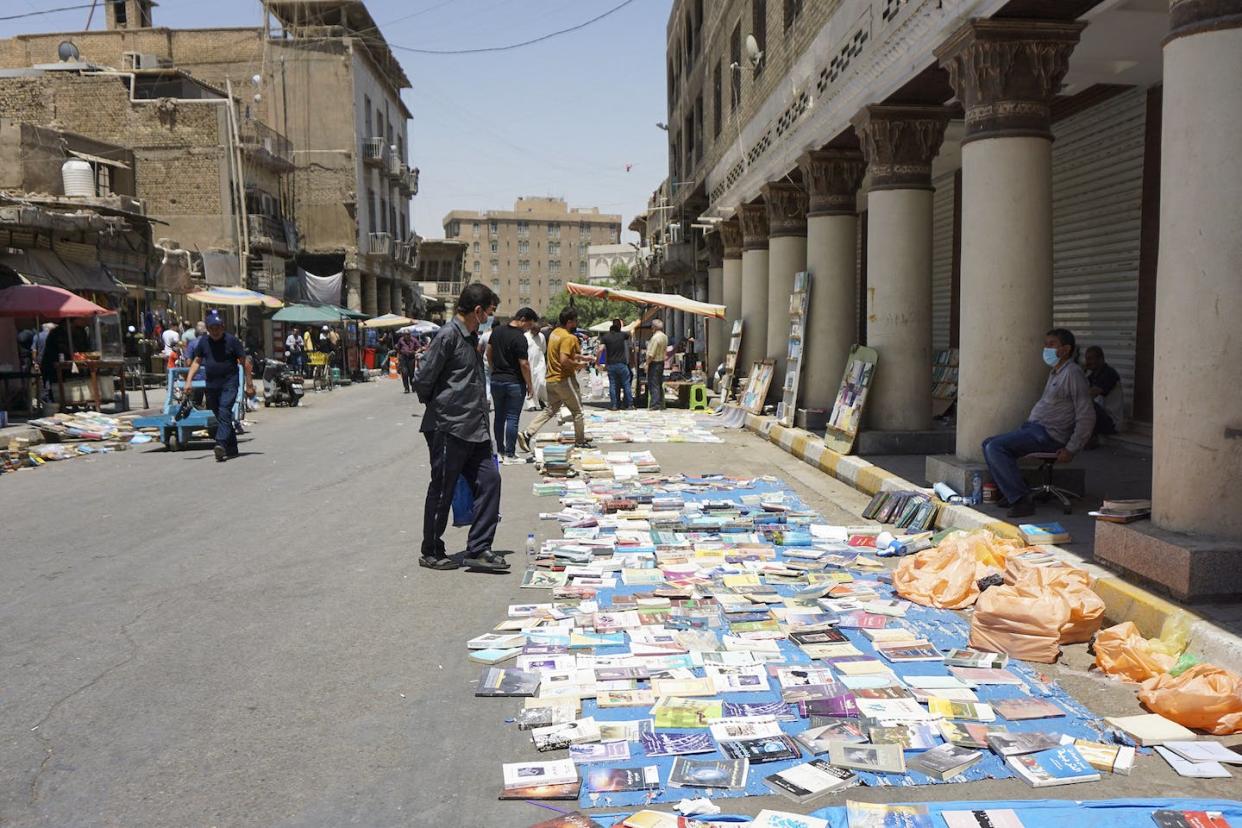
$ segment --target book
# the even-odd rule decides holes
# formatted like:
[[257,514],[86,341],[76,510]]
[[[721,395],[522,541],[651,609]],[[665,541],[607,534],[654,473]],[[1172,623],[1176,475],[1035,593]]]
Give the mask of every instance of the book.
[[801,751],[797,744],[790,736],[783,734],[774,737],[734,740],[720,743],[719,747],[721,754],[734,759],[744,759],[752,764],[756,764],[802,758]]
[[672,756],[715,752],[716,747],[710,736],[702,731],[690,732],[653,732],[642,734],[639,741],[646,756]]
[[858,721],[851,719],[841,718],[821,726],[813,726],[794,735],[795,739],[803,746],[813,754],[824,754],[828,753],[830,742],[835,741],[857,743],[869,741]]
[[1139,746],[1149,746],[1162,744],[1172,741],[1194,741],[1199,738],[1194,732],[1158,714],[1153,713],[1121,717],[1107,717],[1104,722],[1130,736]]
[[1024,539],[1029,545],[1057,544],[1070,542],[1071,538],[1069,532],[1060,524],[1056,522],[1040,524],[1019,524],[1018,528]]
[[556,704],[550,703],[546,706],[525,708],[514,717],[519,730],[531,730],[538,727],[543,727],[573,721],[576,717],[576,710],[573,704]]
[[927,750],[940,745],[936,728],[929,724],[897,724],[885,726],[876,726],[868,728],[869,741],[873,744],[899,744],[905,751],[918,750]]
[[943,654],[927,641],[916,641],[907,643],[876,644],[876,651],[884,658],[895,663],[925,661],[941,662],[943,658]]
[[577,782],[579,778],[576,767],[570,759],[559,759],[561,760],[508,763],[502,765],[504,788],[509,790],[537,785],[561,785]]
[[799,803],[804,803],[831,792],[844,789],[858,784],[858,776],[849,770],[835,767],[821,759],[812,759],[811,761],[782,770],[764,778],[764,784],[772,790]]
[[1003,669],[1008,665],[1008,658],[1007,654],[995,653],[967,648],[950,650],[944,657],[944,663],[951,667],[967,667]]
[[856,700],[859,716],[884,722],[912,722],[925,721],[935,717],[936,713],[930,713],[912,699],[860,699]]
[[527,637],[523,634],[511,634],[487,633],[471,639],[467,642],[467,648],[471,650],[502,649],[508,649],[516,647],[522,647]]
[[1067,715],[1063,709],[1053,703],[1040,699],[1028,698],[1026,699],[1016,699],[1000,700],[993,703],[994,710],[1007,720],[1016,721],[1045,718],[1062,717]]
[[910,759],[907,764],[908,768],[942,781],[956,776],[982,759],[983,755],[981,751],[965,748],[950,744],[943,744],[920,753]]
[[660,697],[651,710],[656,728],[677,730],[692,729],[707,729],[709,720],[722,718],[722,702],[718,700],[706,700],[671,697]]
[[1074,745],[1093,768],[1100,771],[1128,775],[1132,769],[1136,753],[1135,748],[1122,745],[1103,743],[1063,736],[1062,743]]
[[605,768],[593,769],[587,772],[585,782],[588,791],[593,793],[653,790],[659,786],[659,775],[658,766],[650,765],[636,768]]
[[828,828],[829,824],[826,820],[810,816],[767,809],[762,809],[750,823],[751,828]]
[[1153,811],[1152,817],[1156,825],[1160,828],[1230,828],[1230,824],[1221,812],[1211,811],[1179,811],[1164,809]]
[[829,743],[829,761],[832,765],[872,772],[884,772],[905,773],[904,753],[901,746],[894,744],[871,745],[834,741]]
[[1242,764],[1242,754],[1234,751],[1217,741],[1172,741],[1164,743],[1164,747],[1190,762],[1218,762],[1228,764]]
[[945,821],[947,828],[1023,828],[1023,824],[1015,811],[1011,809],[988,809],[984,810],[967,810],[941,811],[940,815]]
[[679,756],[674,759],[668,782],[670,787],[702,787],[738,790],[745,788],[749,765],[746,759],[721,760],[694,760]]
[[1173,751],[1162,745],[1155,745],[1154,749],[1170,766],[1178,775],[1191,778],[1228,778],[1233,776],[1225,765],[1215,761],[1197,762],[1188,761]]
[[531,729],[532,740],[537,750],[543,752],[565,749],[572,745],[598,741],[600,737],[600,732],[594,718],[589,717],[564,723]]
[[894,805],[878,803],[866,803],[846,800],[848,828],[932,828],[933,824],[927,807],[923,805]]
[[584,764],[609,761],[624,761],[630,758],[629,742],[623,741],[613,741],[611,742],[599,742],[587,744],[573,744],[569,746],[569,758],[577,764]]
[[1100,774],[1085,759],[1073,745],[1062,745],[1055,748],[1038,752],[1007,757],[1006,762],[1020,778],[1036,788],[1095,781],[1100,780]]
[[932,696],[928,702],[928,709],[931,714],[947,719],[967,720],[979,722],[990,722],[995,721],[995,714],[991,705],[980,702],[968,702],[948,700],[937,696]]
[[992,668],[974,668],[950,666],[950,673],[969,686],[996,684],[1002,684],[1020,686],[1024,683],[1017,675],[1006,669]]
[[643,735],[654,732],[654,723],[652,719],[623,720],[597,720],[597,724],[600,730],[600,741],[620,741],[635,742],[639,741]]
[[541,680],[538,674],[504,668],[488,667],[483,672],[475,691],[476,697],[533,697],[539,688]]
[[492,649],[474,650],[470,651],[468,659],[473,662],[491,665],[502,663],[516,657],[522,653],[522,648],[518,647],[503,649]]
[[587,815],[580,812],[571,812],[548,820],[542,821],[529,828],[601,828],[599,823]]
[[774,716],[761,717],[723,718],[711,721],[709,727],[711,736],[719,742],[747,739],[778,737],[782,734],[781,727]]
[[596,703],[601,708],[634,707],[649,707],[656,703],[656,697],[649,689],[636,689],[632,690],[601,690],[596,695]]
[[977,723],[943,720],[938,723],[941,735],[949,743],[963,747],[975,749],[988,749],[987,736],[1007,733],[1007,727],[996,725],[986,725]]
[[1003,732],[1001,733],[989,733],[986,738],[987,746],[994,752],[1003,757],[1007,757],[1047,750],[1059,745],[1061,741],[1060,737],[1055,734],[1035,732]]
[[552,785],[534,785],[502,790],[497,799],[502,800],[541,800],[564,801],[576,801],[580,795],[581,785],[580,780],[571,783]]

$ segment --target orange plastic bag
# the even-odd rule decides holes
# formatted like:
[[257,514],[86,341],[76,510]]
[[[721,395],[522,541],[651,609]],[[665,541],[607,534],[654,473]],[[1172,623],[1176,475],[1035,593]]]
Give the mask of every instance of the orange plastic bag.
[[1006,556],[1019,548],[1015,542],[1000,538],[985,530],[968,532],[960,531],[947,535],[937,547],[902,559],[893,574],[893,583],[898,595],[919,604],[938,608],[959,609],[971,606],[979,596],[978,580],[999,572],[1005,564]]
[[1069,616],[1060,631],[1060,640],[1062,644],[1088,641],[1099,629],[1102,623],[1105,606],[1103,600],[1090,589],[1090,576],[1086,571],[1070,566],[1034,568],[1023,577],[1044,588],[1058,593],[1068,606]]
[[970,647],[1005,654],[1017,659],[1046,663],[1053,663],[1058,657],[1062,629],[1070,620],[1070,606],[1060,593],[1048,589],[1032,579],[1024,579],[1016,583],[993,587],[982,593],[977,602],[971,621]]
[[1127,621],[1099,632],[1096,636],[1094,646],[1096,666],[1108,675],[1138,682],[1142,682],[1168,672],[1176,662],[1177,657],[1161,650],[1161,641],[1144,639],[1134,623]]
[[1216,735],[1226,735],[1242,731],[1242,677],[1230,671],[1208,664],[1200,664],[1175,677],[1165,674],[1144,681],[1137,697],[1148,709],[1187,727],[1206,730]]

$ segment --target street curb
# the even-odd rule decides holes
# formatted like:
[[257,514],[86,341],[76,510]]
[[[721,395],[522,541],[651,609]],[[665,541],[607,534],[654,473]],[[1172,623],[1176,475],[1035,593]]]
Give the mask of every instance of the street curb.
[[[1200,658],[1226,666],[1242,666],[1242,639],[1222,630],[1211,621],[1135,585],[1061,547],[1045,546],[1061,559],[1087,571],[1093,578],[1092,587],[1104,602],[1106,618],[1113,624],[1131,620],[1145,637],[1160,637],[1163,632],[1185,625],[1190,629],[1190,647]],[[820,437],[805,430],[781,425],[772,417],[746,414],[745,428],[765,438],[793,456],[867,495],[882,491],[922,489],[914,484],[857,456],[843,455],[828,448]],[[1022,537],[1016,526],[960,504],[942,504],[936,519],[936,528],[987,529],[998,535],[1018,539]]]

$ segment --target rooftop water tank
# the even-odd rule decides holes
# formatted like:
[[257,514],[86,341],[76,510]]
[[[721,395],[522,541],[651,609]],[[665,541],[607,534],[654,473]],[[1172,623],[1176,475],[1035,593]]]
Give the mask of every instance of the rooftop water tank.
[[93,169],[90,164],[83,160],[76,158],[72,158],[62,163],[62,178],[65,195],[69,197],[95,197],[95,178]]

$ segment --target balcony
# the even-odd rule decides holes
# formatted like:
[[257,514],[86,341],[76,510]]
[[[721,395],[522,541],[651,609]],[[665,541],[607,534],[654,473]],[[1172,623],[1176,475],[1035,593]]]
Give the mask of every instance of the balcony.
[[392,236],[386,232],[376,232],[368,234],[366,255],[371,256],[392,256],[394,248]]
[[396,243],[394,251],[394,259],[399,264],[411,268],[417,267],[417,245],[415,241],[410,240],[408,241],[400,241]]
[[294,169],[292,144],[289,139],[260,122],[248,119],[238,125],[239,147],[257,163],[277,171],[288,172]]
[[364,138],[361,143],[361,152],[364,164],[383,168],[387,166],[389,154],[388,148],[382,137]]
[[387,157],[386,172],[389,177],[393,179],[400,179],[406,166],[401,160],[395,152],[390,149]]
[[296,249],[298,245],[296,230],[292,223],[279,218],[260,214],[251,214],[247,217],[250,243],[253,248],[265,249],[278,254],[287,254]]

